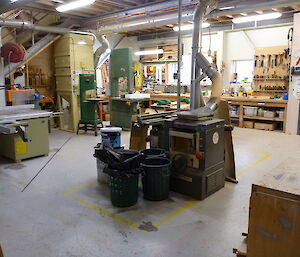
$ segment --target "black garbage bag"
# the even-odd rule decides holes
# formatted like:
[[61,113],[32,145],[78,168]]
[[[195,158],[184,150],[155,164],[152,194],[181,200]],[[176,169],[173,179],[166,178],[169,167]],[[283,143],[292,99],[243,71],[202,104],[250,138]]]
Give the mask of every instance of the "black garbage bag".
[[136,176],[144,172],[144,170],[140,167],[134,169],[126,170],[122,170],[114,169],[107,167],[105,167],[103,171],[105,173],[112,177],[116,178],[125,179],[130,178],[134,176]]
[[113,149],[112,147],[108,146],[104,146],[103,149],[107,159],[108,168],[114,170],[131,170],[138,169],[140,166],[141,162],[145,159],[145,155],[137,151],[121,149]]
[[[100,143],[99,143],[94,147],[95,151],[93,156],[99,160],[107,164],[108,162],[107,154],[105,150],[103,149],[103,145]],[[125,149],[122,147],[115,147],[117,148],[112,148],[116,151],[121,151]]]

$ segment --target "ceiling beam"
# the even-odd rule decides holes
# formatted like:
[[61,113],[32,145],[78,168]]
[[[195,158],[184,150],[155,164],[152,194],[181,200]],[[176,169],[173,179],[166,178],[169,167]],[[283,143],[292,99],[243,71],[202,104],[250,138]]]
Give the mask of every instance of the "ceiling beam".
[[15,9],[20,8],[27,4],[35,2],[37,2],[37,0],[20,0],[13,2],[12,2],[9,0],[5,0],[3,4],[1,0],[0,10],[0,14]]

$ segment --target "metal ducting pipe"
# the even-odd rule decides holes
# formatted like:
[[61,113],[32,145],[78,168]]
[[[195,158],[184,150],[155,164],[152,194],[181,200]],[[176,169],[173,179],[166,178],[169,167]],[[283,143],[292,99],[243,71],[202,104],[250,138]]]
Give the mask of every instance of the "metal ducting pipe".
[[[125,21],[119,20],[118,22],[102,26],[98,26],[97,30],[103,34],[119,33],[145,29],[150,28],[162,26],[170,24],[174,24],[178,22],[178,12],[174,13],[160,15],[141,18],[130,20],[132,21]],[[184,22],[191,20],[193,16],[193,11],[186,11],[182,13],[181,21]]]
[[11,20],[0,19],[0,26],[2,27],[15,28],[26,29],[30,30],[46,32],[48,33],[63,34],[71,33],[76,34],[89,35],[95,37],[95,34],[87,31],[82,31],[72,30],[68,28],[59,27],[53,26],[42,26],[36,25],[31,22],[27,21]]
[[205,104],[202,94],[199,79],[197,79],[200,75],[200,71],[197,67],[196,62],[196,57],[198,52],[201,52],[202,42],[202,24],[204,16],[206,13],[209,6],[215,3],[213,0],[202,0],[197,7],[194,14],[193,23],[194,24],[192,38],[192,45],[191,68],[191,98],[190,109],[193,110],[204,106]]
[[[214,69],[204,55],[200,52],[196,54],[196,68],[198,69],[202,69],[203,73],[200,77],[204,78],[204,74],[210,78],[212,82],[211,95],[209,102],[204,106],[214,111],[216,110],[219,104],[221,97],[223,89],[223,87],[221,75],[217,70],[215,67]],[[199,108],[198,106],[196,109]]]
[[[62,27],[46,26],[41,26],[33,24],[32,22],[26,21],[10,20],[0,19],[0,27],[18,28],[44,32],[58,34],[68,34],[68,33],[84,35],[88,35],[98,39],[101,44],[100,48],[96,50],[95,54],[98,56],[98,60],[103,52],[107,49],[109,45],[107,40],[103,34],[102,34],[97,37],[94,33],[87,31],[80,31]],[[8,75],[7,73],[4,75]]]
[[94,56],[94,68],[97,69],[100,58],[103,53],[108,49],[109,49],[109,43],[105,35],[98,35],[97,38],[101,44],[101,46],[95,51]]
[[[141,30],[158,26],[165,26],[171,24],[176,24],[178,20],[178,13],[176,9],[174,11],[163,14],[152,16],[150,12],[147,14],[142,14],[140,15],[137,13],[135,18],[128,18],[125,16],[114,21],[104,21],[102,23],[100,19],[98,22],[98,31],[104,34],[117,33],[123,33],[137,30]],[[218,7],[234,6],[235,8],[227,10],[216,9],[207,15],[205,15],[205,18],[215,18],[219,16],[224,16],[232,14],[238,14],[242,12],[251,12],[259,10],[266,8],[270,9],[270,5],[273,8],[299,4],[299,0],[273,0],[264,2],[252,1],[233,1],[221,3],[218,4]],[[192,8],[183,12],[182,17],[182,22],[191,21],[194,17]],[[107,20],[116,18],[115,16],[107,17],[106,15],[105,19]],[[201,1],[200,4],[201,5],[206,1]],[[88,20],[85,22],[88,23]]]

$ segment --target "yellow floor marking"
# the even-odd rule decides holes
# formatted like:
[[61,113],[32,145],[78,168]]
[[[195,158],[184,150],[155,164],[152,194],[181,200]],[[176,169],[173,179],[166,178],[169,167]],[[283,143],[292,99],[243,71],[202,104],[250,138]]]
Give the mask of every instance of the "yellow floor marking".
[[86,206],[95,210],[103,214],[112,218],[117,221],[127,225],[131,227],[132,228],[140,230],[138,227],[138,225],[127,220],[119,216],[109,212],[88,202],[68,192],[71,190],[68,190],[63,193],[65,194],[76,200],[80,202]]
[[251,169],[255,167],[262,162],[268,158],[272,155],[272,153],[268,153],[270,154],[267,154],[263,157],[256,161],[254,163],[247,167],[241,170],[241,171],[237,173],[237,177],[241,176],[246,172]]
[[97,180],[95,179],[93,180],[88,182],[80,185],[80,186],[75,187],[67,190],[66,192],[70,192],[78,190],[94,184],[95,184]]
[[174,212],[173,213],[162,220],[154,224],[154,226],[158,227],[163,224],[167,222],[171,219],[175,217],[183,212],[194,205],[200,202],[197,201],[192,201],[188,203],[184,206]]
[[[107,211],[90,203],[70,193],[84,188],[92,185],[96,183],[96,179],[91,181],[83,184],[77,187],[72,188],[67,190],[63,193],[74,199],[78,201],[84,205],[101,213],[109,217],[110,217],[119,222],[127,225],[132,228],[145,233],[149,232],[139,229],[139,225],[136,224],[121,217],[117,215]],[[171,214],[170,215],[154,224],[154,226],[158,227],[172,219],[199,202],[200,201],[191,201],[187,203],[187,204],[175,211]],[[273,154],[269,153],[252,150],[245,150],[245,151],[257,153],[261,154],[265,154],[265,156],[256,161],[252,164],[239,172],[237,175],[237,177],[241,176],[249,170],[253,168],[265,160]]]

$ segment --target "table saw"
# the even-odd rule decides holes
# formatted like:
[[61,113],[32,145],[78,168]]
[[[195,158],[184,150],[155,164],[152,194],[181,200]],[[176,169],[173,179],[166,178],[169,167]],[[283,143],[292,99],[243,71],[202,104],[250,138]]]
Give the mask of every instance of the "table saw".
[[49,154],[49,132],[48,121],[50,116],[52,116],[52,112],[43,111],[34,109],[34,105],[20,105],[16,106],[8,106],[0,109],[0,155],[16,162],[19,162],[26,159]]

